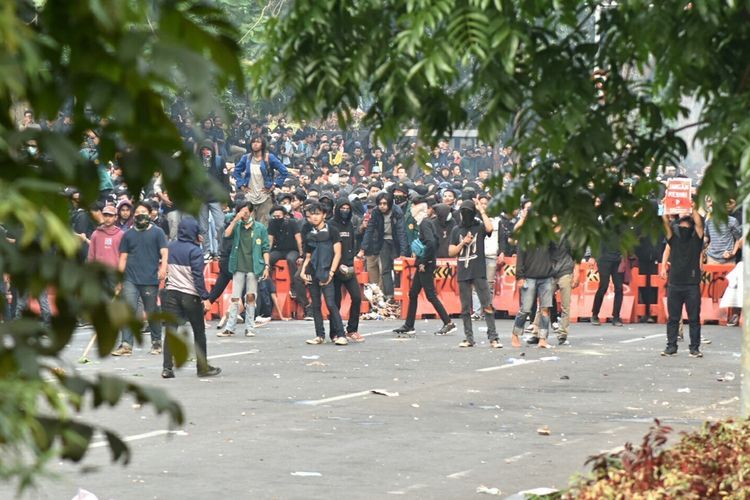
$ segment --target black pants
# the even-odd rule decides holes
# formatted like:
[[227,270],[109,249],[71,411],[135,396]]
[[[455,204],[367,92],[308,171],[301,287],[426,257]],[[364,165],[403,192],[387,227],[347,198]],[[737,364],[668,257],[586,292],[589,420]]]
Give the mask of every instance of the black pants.
[[361,297],[360,286],[356,278],[356,274],[347,279],[343,278],[337,273],[334,278],[334,289],[336,306],[340,312],[342,297],[342,287],[345,287],[350,297],[351,302],[348,321],[346,329],[347,333],[358,332],[359,319],[361,310]]
[[425,271],[417,271],[414,276],[411,287],[409,291],[409,305],[405,325],[410,328],[414,327],[419,296],[420,291],[423,290],[428,301],[433,305],[443,324],[450,324],[450,318],[441,302],[437,296],[434,284],[434,277],[435,265],[425,265]]
[[611,278],[614,285],[614,299],[612,315],[612,319],[620,319],[620,315],[623,299],[623,291],[624,273],[617,271],[621,261],[602,261],[597,263],[600,277],[600,284],[595,295],[592,313],[592,317],[598,317],[600,311],[604,296],[607,292]]
[[307,308],[309,304],[306,287],[299,274],[296,261],[300,256],[296,250],[286,251],[274,250],[269,253],[270,265],[272,269],[278,261],[284,259],[287,263],[290,281],[290,288],[295,294],[297,303],[303,308]]
[[667,305],[668,312],[667,333],[667,344],[668,348],[677,348],[677,343],[679,324],[682,314],[683,304],[687,312],[689,324],[690,344],[690,351],[699,350],[701,341],[701,326],[700,319],[701,297],[699,285],[670,285],[668,286]]
[[228,269],[228,259],[220,260],[219,269],[219,275],[209,294],[209,298],[208,299],[213,305],[223,293],[228,285],[232,280],[233,276]]
[[193,331],[198,374],[204,372],[208,369],[206,340],[203,307],[202,302],[198,296],[172,290],[165,290],[162,296],[164,302],[162,306],[163,311],[174,316],[178,319],[178,324],[171,323],[166,326],[167,333],[163,347],[163,369],[173,369],[173,359],[171,355],[169,333],[175,333],[179,325],[189,322]]
[[313,277],[312,282],[309,286],[312,302],[313,315],[315,327],[316,335],[321,338],[325,338],[325,330],[322,312],[322,300],[325,300],[329,313],[329,318],[330,336],[332,340],[340,336],[344,336],[343,325],[339,310],[336,305],[335,298],[334,283],[332,282],[324,286],[317,279]]

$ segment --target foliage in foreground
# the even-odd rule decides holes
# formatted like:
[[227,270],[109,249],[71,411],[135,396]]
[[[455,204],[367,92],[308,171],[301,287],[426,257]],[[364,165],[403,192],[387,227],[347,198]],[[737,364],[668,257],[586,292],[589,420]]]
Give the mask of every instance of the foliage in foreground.
[[636,447],[629,443],[618,453],[595,456],[588,461],[593,467],[593,477],[581,479],[567,491],[555,498],[592,500],[605,499],[650,499],[663,498],[698,499],[746,499],[750,494],[750,421],[706,422],[700,430],[683,434],[679,442],[671,448],[663,448],[672,429],[656,420],[655,424],[644,437],[640,447]]
[[[0,480],[16,480],[21,488],[29,486],[52,458],[80,461],[98,431],[109,445],[113,459],[128,462],[129,450],[117,434],[96,423],[82,421],[76,414],[89,406],[116,405],[126,396],[168,415],[170,426],[183,424],[182,408],[164,392],[106,375],[92,380],[78,375],[62,358],[79,318],[90,322],[96,330],[99,355],[108,356],[123,325],[140,332],[140,325],[124,302],[114,299],[104,284],[115,278],[114,271],[100,265],[82,264],[78,258],[79,242],[69,229],[69,201],[61,195],[65,186],[79,187],[84,208],[99,198],[98,166],[79,152],[84,132],[92,128],[100,137],[98,162],[119,161],[131,192],[138,193],[159,169],[167,191],[183,210],[195,210],[210,185],[203,169],[183,145],[179,132],[166,113],[164,103],[174,95],[186,93],[191,107],[202,116],[215,108],[215,96],[232,82],[242,84],[236,33],[220,11],[194,0],[140,0],[105,2],[98,0],[9,0],[0,7],[0,187],[0,220],[18,240],[13,244],[0,237],[0,274],[7,274],[20,295],[37,298],[43,290],[54,290],[57,313],[47,325],[29,311],[22,319],[0,323]],[[14,111],[20,106],[31,108],[38,118],[54,120],[64,113],[72,118],[71,128],[18,130]],[[176,353],[178,365],[186,361],[186,350]],[[41,157],[31,153],[31,140],[38,144]]]

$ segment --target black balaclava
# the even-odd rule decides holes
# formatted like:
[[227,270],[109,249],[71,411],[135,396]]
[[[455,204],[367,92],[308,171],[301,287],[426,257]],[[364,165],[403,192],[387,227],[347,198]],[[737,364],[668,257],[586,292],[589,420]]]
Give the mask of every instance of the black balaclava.
[[461,221],[461,225],[468,228],[475,224],[475,218],[477,212],[473,201],[467,200],[462,202],[460,209]]

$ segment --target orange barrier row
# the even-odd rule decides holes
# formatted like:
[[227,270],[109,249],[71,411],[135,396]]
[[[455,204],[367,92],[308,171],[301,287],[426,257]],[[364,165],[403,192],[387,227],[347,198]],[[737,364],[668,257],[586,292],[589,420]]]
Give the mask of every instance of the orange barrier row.
[[[666,297],[666,281],[657,275],[641,275],[638,268],[634,266],[631,270],[629,283],[623,285],[623,300],[620,313],[623,323],[634,323],[646,316],[646,304],[642,302],[642,292],[650,287],[657,289],[656,303],[649,305],[649,316],[656,317],[659,323],[665,323],[667,318]],[[701,316],[702,322],[716,322],[727,324],[727,310],[719,308],[719,302],[727,286],[726,275],[734,268],[733,264],[721,265],[707,265],[703,267]],[[498,259],[493,296],[494,309],[513,317],[520,310],[520,295],[516,277],[516,256]],[[599,286],[600,278],[596,261],[591,259],[579,264],[579,286],[571,292],[570,321],[575,322],[582,318],[590,319],[595,295]],[[449,315],[459,315],[461,310],[456,273],[456,259],[437,259],[437,266],[434,274],[436,293]],[[406,317],[409,301],[408,294],[416,271],[413,257],[396,259],[395,271],[401,273],[401,288],[396,291],[396,298],[402,302],[402,318]],[[614,301],[614,288],[611,281],[598,316],[601,321],[611,318]],[[424,292],[420,292],[416,318],[436,317],[436,311],[426,299]]]

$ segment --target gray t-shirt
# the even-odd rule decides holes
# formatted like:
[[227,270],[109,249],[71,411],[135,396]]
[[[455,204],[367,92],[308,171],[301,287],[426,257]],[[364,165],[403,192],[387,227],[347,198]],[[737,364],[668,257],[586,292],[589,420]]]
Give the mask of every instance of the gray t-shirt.
[[384,223],[384,231],[383,240],[393,240],[393,234],[391,216],[391,212],[383,215]]
[[247,200],[254,205],[258,205],[264,203],[269,197],[269,193],[264,191],[264,180],[260,166],[260,161],[256,161],[255,159],[250,159],[250,180],[248,186],[249,190],[246,196]]

